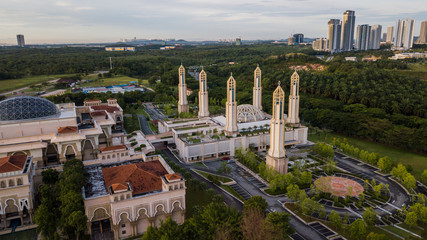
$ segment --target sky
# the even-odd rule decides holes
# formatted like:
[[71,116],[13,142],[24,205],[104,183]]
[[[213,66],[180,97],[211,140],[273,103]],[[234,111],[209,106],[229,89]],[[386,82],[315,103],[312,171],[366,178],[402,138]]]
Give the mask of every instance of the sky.
[[16,34],[24,34],[26,44],[55,43],[116,42],[123,38],[151,39],[156,38],[164,39],[169,38],[192,40],[207,40],[230,39],[240,37],[244,40],[257,40],[284,39],[295,33],[302,33],[307,37],[326,37],[327,25],[328,20],[332,18],[341,19],[344,11],[348,9],[356,11],[356,25],[363,24],[382,24],[384,33],[387,26],[392,25],[400,18],[415,18],[415,36],[419,34],[421,21],[427,20],[427,0],[265,0],[261,1],[251,0],[101,0],[0,0],[0,43],[16,44]]

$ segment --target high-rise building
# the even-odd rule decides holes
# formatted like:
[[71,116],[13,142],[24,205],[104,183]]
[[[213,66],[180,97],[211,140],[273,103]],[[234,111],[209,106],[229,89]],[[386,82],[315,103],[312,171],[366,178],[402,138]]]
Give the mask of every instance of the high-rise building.
[[297,72],[295,71],[291,77],[290,91],[288,111],[287,122],[288,123],[295,127],[299,127],[300,123],[299,114],[299,76]]
[[296,44],[297,45],[301,43],[303,43],[304,39],[304,35],[302,33],[298,33],[293,35],[294,41]]
[[375,25],[371,27],[371,31],[369,39],[369,49],[378,49],[380,48],[380,44],[381,38],[380,40],[381,35],[382,27],[381,25]]
[[364,24],[362,25],[358,25],[356,29],[356,40],[355,49],[358,50],[368,50],[369,40],[371,32],[371,26],[368,25],[368,24]]
[[242,45],[242,41],[241,38],[236,38],[236,42],[235,40],[236,45]]
[[328,39],[324,38],[319,38],[315,40],[312,44],[313,49],[317,51],[328,51]]
[[396,26],[396,30],[394,42],[394,48],[399,49],[408,49],[412,48],[414,35],[414,31],[415,21],[412,19],[407,18],[406,21],[398,19]]
[[394,39],[394,26],[388,26],[387,29],[387,35],[386,42],[389,43],[393,43]]
[[421,24],[420,34],[418,39],[416,43],[419,44],[427,44],[427,21],[423,21]]
[[189,106],[187,100],[187,89],[185,79],[185,69],[183,65],[181,63],[181,65],[179,68],[179,84],[178,88],[179,92],[178,109],[178,113],[187,112],[189,111]]
[[226,118],[225,131],[228,137],[229,136],[236,136],[238,132],[237,119],[237,111],[236,90],[236,82],[234,78],[233,78],[231,73],[231,75],[227,82],[227,91],[226,112]]
[[344,51],[351,51],[353,48],[353,44],[355,25],[355,21],[356,17],[355,16],[355,12],[351,10],[347,10],[343,15],[342,19],[341,40],[341,50]]
[[17,36],[17,43],[19,47],[25,47],[25,43],[24,36],[25,35],[19,34]]
[[295,41],[295,38],[292,36],[288,38],[288,45],[297,45]]
[[206,73],[203,68],[199,75],[199,108],[198,117],[200,118],[204,118],[209,117],[209,113],[208,96],[207,81],[207,77]]
[[387,37],[387,33],[385,31],[382,35],[381,42],[386,42]]
[[341,24],[339,19],[330,19],[330,21],[328,23],[328,48],[327,46],[328,51],[331,51],[331,53],[339,52],[340,50],[341,28]]
[[262,96],[261,77],[261,70],[259,67],[259,65],[257,65],[257,67],[254,72],[254,78],[253,97],[253,106],[261,110],[262,110]]
[[288,162],[285,154],[286,152],[284,145],[285,145],[285,127],[284,110],[285,104],[284,102],[285,94],[283,90],[280,86],[280,82],[273,94],[273,102],[272,115],[270,129],[270,147],[267,154],[266,158],[266,162],[267,166],[271,167],[278,172],[283,174],[287,173]]

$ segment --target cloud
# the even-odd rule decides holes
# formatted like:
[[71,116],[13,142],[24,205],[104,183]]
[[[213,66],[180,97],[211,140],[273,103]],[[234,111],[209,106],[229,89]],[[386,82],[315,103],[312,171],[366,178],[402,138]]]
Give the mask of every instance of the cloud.
[[288,37],[291,33],[302,32],[308,37],[326,37],[326,23],[331,18],[341,18],[343,12],[348,9],[356,10],[356,24],[374,24],[393,25],[398,18],[412,17],[417,21],[415,33],[419,33],[419,21],[424,20],[427,15],[427,1],[423,0],[357,0],[270,0],[266,1],[252,0],[218,0],[212,1],[188,0],[124,0],[120,1],[104,0],[0,0],[2,7],[0,11],[0,42],[14,38],[17,32],[25,33],[27,42],[45,42],[70,40],[84,42],[90,39],[104,39],[110,41],[131,37],[144,38],[162,38],[207,39],[230,38],[241,36],[245,39],[279,39]]

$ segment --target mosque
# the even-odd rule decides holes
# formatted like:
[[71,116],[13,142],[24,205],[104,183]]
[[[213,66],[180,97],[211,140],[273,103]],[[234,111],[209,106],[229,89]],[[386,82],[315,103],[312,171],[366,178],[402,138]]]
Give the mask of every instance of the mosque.
[[[209,116],[207,77],[205,70],[200,71],[199,92],[199,110],[197,119],[187,119],[165,120],[158,122],[159,133],[172,132],[173,138],[178,153],[182,159],[188,162],[212,159],[235,155],[235,149],[253,147],[259,151],[267,151],[266,162],[280,173],[287,173],[287,162],[285,146],[290,146],[300,144],[307,144],[307,136],[308,128],[300,124],[299,113],[299,74],[295,71],[291,77],[288,114],[284,113],[285,93],[279,84],[273,94],[273,103],[272,116],[262,111],[262,101],[261,70],[258,65],[254,72],[253,104],[237,105],[236,94],[236,82],[231,73],[227,83],[227,96],[225,116]],[[185,69],[181,64],[179,71],[179,91],[178,112],[188,112],[189,108],[186,94]]]

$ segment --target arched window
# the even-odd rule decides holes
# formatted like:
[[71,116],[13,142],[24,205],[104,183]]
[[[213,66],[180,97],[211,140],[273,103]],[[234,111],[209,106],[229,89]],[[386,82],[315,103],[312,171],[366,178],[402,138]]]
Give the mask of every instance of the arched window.
[[15,183],[13,179],[10,179],[9,182],[9,187],[15,186]]
[[6,188],[6,182],[5,181],[1,181],[0,186],[2,188]]
[[18,178],[17,181],[17,185],[23,185],[23,181],[22,178]]
[[114,155],[113,153],[112,158],[115,158],[115,154]]

